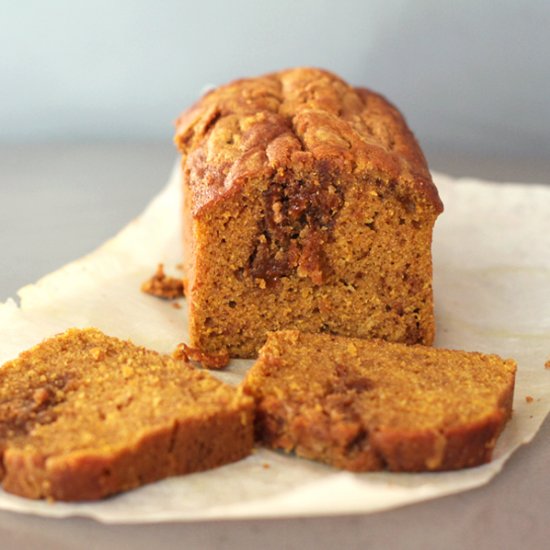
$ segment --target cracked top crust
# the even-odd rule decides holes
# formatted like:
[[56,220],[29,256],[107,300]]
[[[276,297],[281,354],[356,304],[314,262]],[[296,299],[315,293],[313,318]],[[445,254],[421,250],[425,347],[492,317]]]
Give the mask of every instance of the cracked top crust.
[[298,174],[330,171],[359,177],[369,172],[382,180],[398,182],[400,186],[425,196],[437,213],[442,211],[442,205],[421,150],[398,110],[380,95],[365,88],[354,88],[333,74],[320,69],[296,68],[249,79],[238,80],[209,92],[177,119],[175,141],[182,154],[184,176],[193,193],[193,214],[197,215],[203,206],[237,188],[248,178],[268,177],[288,171]]

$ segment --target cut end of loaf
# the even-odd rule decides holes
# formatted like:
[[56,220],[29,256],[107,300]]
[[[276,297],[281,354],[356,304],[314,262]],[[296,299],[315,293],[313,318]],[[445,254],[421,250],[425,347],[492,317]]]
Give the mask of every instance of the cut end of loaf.
[[209,351],[227,348],[232,356],[255,357],[268,331],[296,328],[305,331],[368,338],[379,338],[397,342],[431,344],[434,336],[431,245],[432,230],[436,214],[425,204],[411,199],[397,183],[370,176],[357,179],[327,169],[308,172],[287,171],[267,180],[250,180],[239,193],[220,202],[200,218],[191,221],[193,239],[187,242],[188,261],[191,265],[188,294],[191,341],[196,347]]

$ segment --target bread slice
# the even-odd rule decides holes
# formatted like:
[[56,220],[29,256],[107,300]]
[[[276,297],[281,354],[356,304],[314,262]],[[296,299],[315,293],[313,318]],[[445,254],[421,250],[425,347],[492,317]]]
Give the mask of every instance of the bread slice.
[[497,438],[511,414],[516,366],[514,361],[477,353],[305,333],[288,330],[269,334],[258,360],[247,375],[244,384],[245,391],[255,397],[257,409],[257,436],[265,445],[353,471],[393,470],[410,472],[457,469],[479,465],[490,460]]
[[420,148],[399,111],[378,93],[352,86],[330,72],[312,68],[296,68],[253,78],[238,80],[208,93],[178,120],[175,141],[182,154],[184,247],[191,345],[209,353],[227,349],[232,356],[255,358],[269,331],[290,329],[431,345],[434,335],[431,241],[434,222],[443,208]]
[[95,329],[71,329],[34,347],[0,368],[0,479],[5,490],[29,498],[44,498],[68,501],[97,499],[169,476],[205,470],[243,458],[251,452],[253,441],[253,401],[241,392],[184,363],[106,335]]

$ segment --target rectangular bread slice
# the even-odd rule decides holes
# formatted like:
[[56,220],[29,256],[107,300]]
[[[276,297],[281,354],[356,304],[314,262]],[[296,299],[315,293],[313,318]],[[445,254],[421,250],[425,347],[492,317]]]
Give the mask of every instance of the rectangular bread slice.
[[431,344],[434,335],[431,244],[433,224],[443,208],[421,151],[400,113],[380,95],[362,88],[354,88],[332,74],[318,69],[299,68],[231,83],[209,93],[179,118],[175,140],[182,154],[184,245],[191,344],[205,351],[228,349],[232,356],[254,357],[269,331],[289,328],[359,337],[375,337],[398,342]]
[[514,361],[484,354],[315,334],[307,334],[289,330],[269,334],[258,360],[247,375],[244,384],[245,391],[256,399],[256,436],[264,445],[353,471],[391,470],[412,472],[456,469],[475,466],[489,461],[498,436],[511,415],[516,366]]
[[95,329],[72,329],[34,347],[0,368],[0,480],[5,491],[29,498],[44,498],[67,501],[97,499],[170,476],[206,470],[241,459],[250,453],[253,445],[253,401],[239,390],[225,385],[206,372],[198,370],[183,362],[108,336]]

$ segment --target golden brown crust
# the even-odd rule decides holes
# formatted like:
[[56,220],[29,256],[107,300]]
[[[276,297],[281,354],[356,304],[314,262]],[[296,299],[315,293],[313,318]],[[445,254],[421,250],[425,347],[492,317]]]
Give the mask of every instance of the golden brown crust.
[[496,441],[511,413],[516,366],[514,362],[492,355],[338,337],[300,333],[296,331],[282,331],[270,334],[257,362],[247,375],[243,388],[256,399],[257,438],[267,445],[353,471],[372,471],[386,468],[393,471],[426,471],[449,470],[480,465],[490,460]]
[[63,456],[47,457],[40,453],[18,448],[10,448],[5,451],[4,461],[6,472],[2,485],[5,491],[28,498],[39,499],[44,498],[61,501],[77,501],[96,500],[171,476],[203,471],[242,459],[250,453],[252,445],[251,431],[242,430],[242,414],[234,410],[221,413],[210,422],[191,421],[150,431],[133,444],[108,454],[90,452],[74,453]]
[[0,479],[5,490],[28,498],[45,498],[57,500],[94,500],[169,476],[205,470],[243,458],[251,452],[253,441],[253,402],[240,391],[225,385],[204,372],[160,354],[104,335],[96,329],[72,329],[23,353],[0,369]]
[[197,215],[204,206],[238,189],[246,179],[273,176],[279,171],[292,170],[296,172],[335,170],[358,176],[367,172],[384,174],[386,179],[396,180],[403,188],[426,197],[436,212],[442,211],[442,205],[419,146],[398,110],[380,95],[364,88],[353,88],[335,75],[321,69],[297,68],[270,74],[255,79],[241,79],[210,92],[178,119],[175,141],[183,156],[184,176],[193,196],[193,214]]

